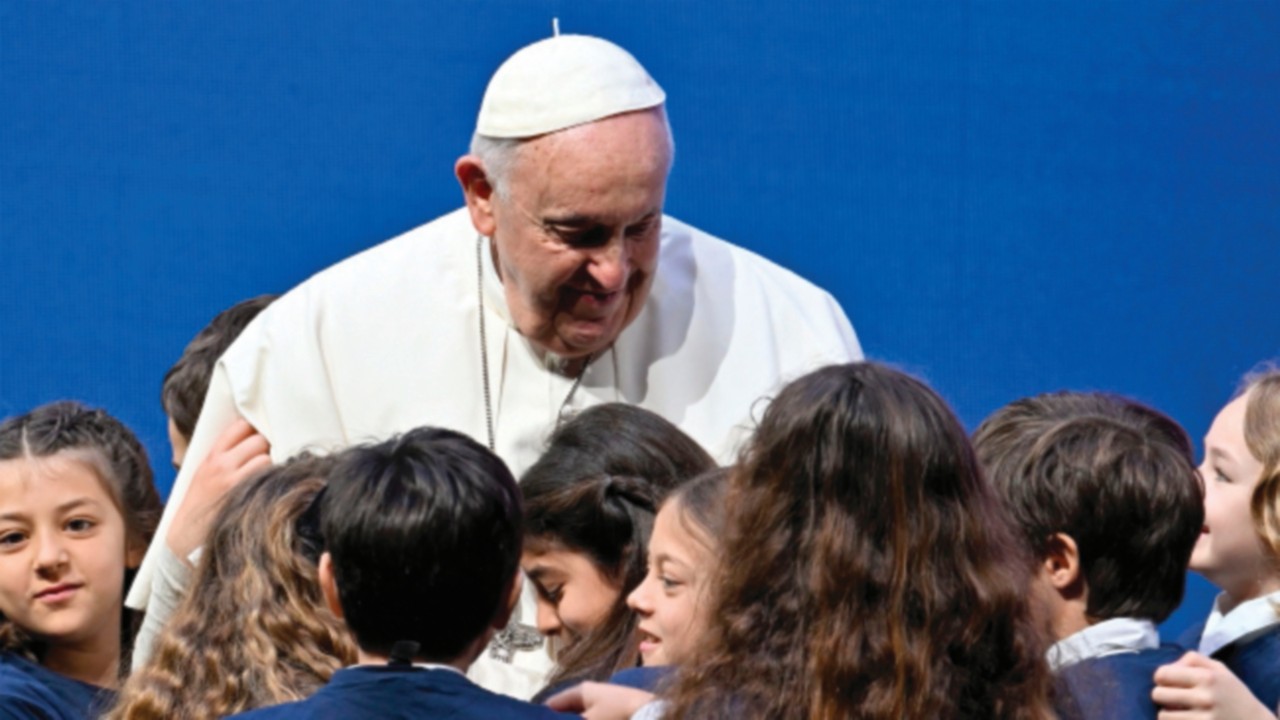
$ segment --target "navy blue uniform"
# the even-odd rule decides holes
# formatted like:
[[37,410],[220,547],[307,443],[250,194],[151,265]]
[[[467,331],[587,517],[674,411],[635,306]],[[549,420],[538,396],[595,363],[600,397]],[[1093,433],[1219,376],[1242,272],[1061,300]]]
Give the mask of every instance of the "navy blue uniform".
[[1060,669],[1056,674],[1054,706],[1061,720],[1137,720],[1146,718],[1155,719],[1159,709],[1151,699],[1155,672],[1160,666],[1176,661],[1184,652],[1182,648],[1169,644],[1135,653],[1121,653],[1083,660]]
[[255,720],[288,719],[347,720],[353,718],[413,719],[443,717],[458,720],[505,718],[549,719],[575,717],[555,712],[545,707],[521,701],[485,690],[458,673],[449,670],[391,666],[352,666],[337,672],[326,686],[308,699],[255,710],[233,716]]
[[0,653],[0,720],[20,719],[53,720],[84,720],[97,717],[114,703],[116,695],[113,691],[65,677],[11,653]]
[[618,672],[609,678],[608,683],[642,690],[656,694],[659,684],[674,673],[674,666],[667,665],[665,666],[657,666],[629,668]]
[[[1275,708],[1280,702],[1280,625],[1273,625],[1250,634],[1217,650],[1210,657],[1221,662],[1237,676],[1266,707]],[[1180,638],[1180,643],[1190,650],[1198,649],[1205,623],[1189,628]]]

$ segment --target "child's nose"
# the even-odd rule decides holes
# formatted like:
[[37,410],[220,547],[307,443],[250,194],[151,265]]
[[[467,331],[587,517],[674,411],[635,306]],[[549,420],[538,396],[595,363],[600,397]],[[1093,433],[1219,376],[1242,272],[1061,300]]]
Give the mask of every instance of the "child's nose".
[[551,636],[558,634],[562,627],[559,617],[555,612],[547,603],[539,602],[537,606],[536,623],[537,629],[542,635]]
[[38,537],[37,541],[39,544],[35,558],[37,572],[42,576],[57,575],[69,563],[69,556],[65,546],[56,534],[46,534]]

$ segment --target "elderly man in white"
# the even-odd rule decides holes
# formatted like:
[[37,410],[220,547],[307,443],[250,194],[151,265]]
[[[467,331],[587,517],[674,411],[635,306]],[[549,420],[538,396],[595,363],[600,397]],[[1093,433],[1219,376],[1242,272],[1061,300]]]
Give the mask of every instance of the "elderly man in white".
[[[605,401],[638,404],[669,419],[725,462],[730,460],[760,403],[785,381],[821,365],[860,359],[861,351],[849,321],[831,295],[766,260],[662,214],[673,149],[662,90],[627,51],[595,37],[559,35],[521,49],[498,69],[485,92],[470,152],[454,165],[467,206],[329,268],[283,296],[250,326],[220,361],[158,537],[129,596],[132,607],[154,607],[153,631],[185,582],[180,558],[198,543],[218,494],[191,479],[210,448],[239,452],[232,464],[248,465],[251,442],[227,443],[225,432],[242,418],[261,434],[259,450],[279,461],[305,448],[336,448],[431,424],[465,432],[494,448],[518,476],[537,458],[546,437],[563,415]],[[492,689],[527,698],[539,687],[550,662],[544,651],[514,652],[509,633],[471,669],[474,679]]]

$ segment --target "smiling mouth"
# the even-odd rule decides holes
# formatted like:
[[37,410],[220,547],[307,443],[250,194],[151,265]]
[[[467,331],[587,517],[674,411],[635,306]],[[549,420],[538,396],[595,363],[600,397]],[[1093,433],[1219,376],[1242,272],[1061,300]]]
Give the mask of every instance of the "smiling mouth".
[[661,643],[661,639],[654,635],[642,629],[638,629],[637,633],[639,637],[639,648],[641,653],[644,654],[653,650]]

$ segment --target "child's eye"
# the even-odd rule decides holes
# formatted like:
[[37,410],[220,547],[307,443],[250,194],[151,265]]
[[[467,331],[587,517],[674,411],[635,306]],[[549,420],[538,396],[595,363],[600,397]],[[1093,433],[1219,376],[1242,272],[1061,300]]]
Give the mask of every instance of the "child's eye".
[[0,547],[8,548],[16,546],[22,543],[26,538],[24,533],[17,531],[9,531],[0,534]]
[[682,584],[680,581],[664,576],[659,576],[659,580],[664,590],[670,590],[674,589]]
[[554,605],[559,603],[562,597],[563,585],[557,586],[553,588],[548,588],[539,584],[535,584],[538,594],[546,601]]
[[97,525],[93,520],[86,518],[75,518],[68,521],[65,526],[68,531],[75,532],[85,532],[91,529]]

